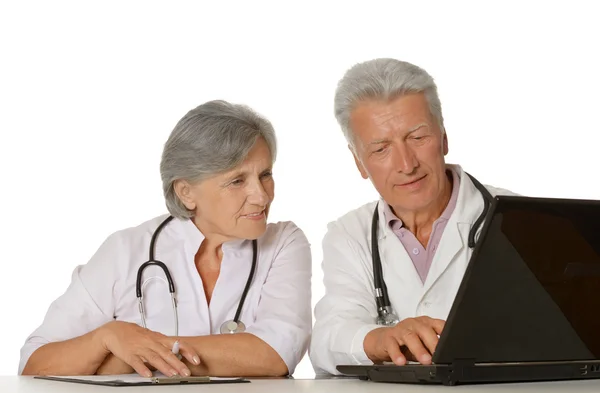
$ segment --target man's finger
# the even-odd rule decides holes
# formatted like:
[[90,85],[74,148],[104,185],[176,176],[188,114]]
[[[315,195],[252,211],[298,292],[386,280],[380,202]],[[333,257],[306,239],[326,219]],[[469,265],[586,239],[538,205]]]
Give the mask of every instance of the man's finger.
[[440,335],[442,332],[445,325],[445,321],[440,319],[432,319],[431,324],[432,327],[437,334],[438,335]]
[[434,353],[438,343],[439,339],[436,331],[431,327],[433,326],[423,324],[415,325],[416,332],[419,337],[421,341],[427,349],[430,354]]
[[418,334],[411,330],[404,330],[404,333],[399,337],[399,341],[405,345],[411,353],[415,356],[416,360],[423,364],[431,364],[431,360],[432,358],[430,354],[423,344]]
[[385,341],[384,345],[384,349],[387,353],[390,359],[394,364],[399,365],[404,365],[407,361],[406,357],[402,353],[400,348],[401,344],[398,341],[394,336],[389,336]]

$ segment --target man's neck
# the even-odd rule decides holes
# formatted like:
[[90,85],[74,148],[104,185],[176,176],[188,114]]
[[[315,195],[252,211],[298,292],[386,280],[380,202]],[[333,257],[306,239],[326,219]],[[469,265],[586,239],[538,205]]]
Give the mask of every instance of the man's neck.
[[415,235],[415,236],[423,246],[427,245],[432,229],[433,224],[442,214],[450,201],[452,193],[452,174],[447,171],[443,189],[439,198],[438,198],[431,204],[420,210],[407,212],[402,212],[394,211],[397,217],[401,219],[404,227]]

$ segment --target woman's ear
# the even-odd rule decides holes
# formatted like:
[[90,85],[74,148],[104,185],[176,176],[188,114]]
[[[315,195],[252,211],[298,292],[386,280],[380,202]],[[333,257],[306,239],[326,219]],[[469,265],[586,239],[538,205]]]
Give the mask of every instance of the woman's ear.
[[196,208],[196,204],[193,197],[193,193],[190,184],[186,181],[180,179],[175,181],[174,186],[174,190],[177,196],[187,209],[191,211]]
[[446,133],[444,129],[443,138],[443,142],[442,146],[443,150],[443,155],[445,156],[447,155],[449,151],[448,142],[448,138]]

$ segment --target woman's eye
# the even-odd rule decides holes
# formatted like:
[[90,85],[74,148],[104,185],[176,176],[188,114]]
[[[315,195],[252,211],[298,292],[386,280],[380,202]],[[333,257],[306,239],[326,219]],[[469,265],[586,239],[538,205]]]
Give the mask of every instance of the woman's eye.
[[272,176],[272,173],[270,172],[266,172],[262,174],[263,179],[264,178],[268,178]]

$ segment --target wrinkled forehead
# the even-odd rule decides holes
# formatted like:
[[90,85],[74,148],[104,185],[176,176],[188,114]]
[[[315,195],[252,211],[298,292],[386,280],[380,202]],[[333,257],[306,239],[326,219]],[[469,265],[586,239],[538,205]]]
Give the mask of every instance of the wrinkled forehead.
[[350,114],[350,126],[354,134],[356,142],[369,143],[373,140],[387,138],[391,137],[395,134],[407,134],[424,127],[434,127],[436,123],[429,109],[428,103],[423,94],[412,94],[403,96],[390,100],[378,100],[372,99],[364,100],[356,104]]

